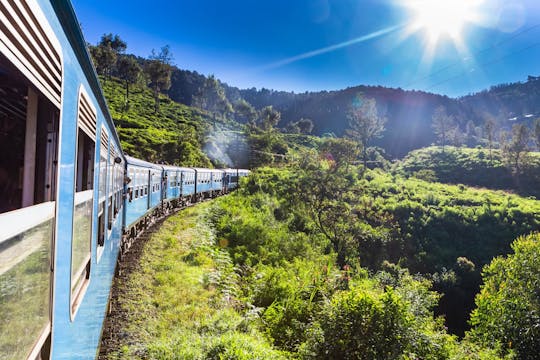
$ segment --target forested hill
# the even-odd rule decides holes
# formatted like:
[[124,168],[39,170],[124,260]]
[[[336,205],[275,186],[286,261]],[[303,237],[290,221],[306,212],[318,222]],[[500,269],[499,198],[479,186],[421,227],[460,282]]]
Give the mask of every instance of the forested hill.
[[[303,118],[311,119],[314,124],[313,134],[318,135],[332,133],[338,136],[343,135],[348,126],[347,113],[354,98],[359,94],[377,101],[379,112],[387,117],[386,132],[375,144],[384,148],[391,157],[402,157],[411,150],[427,146],[435,142],[435,136],[431,127],[432,115],[437,107],[444,106],[449,114],[454,116],[463,133],[470,122],[480,128],[488,116],[495,120],[497,128],[508,129],[516,122],[531,122],[540,115],[540,77],[529,77],[526,81],[494,86],[487,90],[460,98],[455,98],[419,91],[409,91],[378,86],[358,86],[336,91],[328,91],[297,93],[264,89],[239,89],[222,83],[227,99],[233,105],[241,99],[245,100],[258,110],[270,105],[281,112],[280,128]],[[206,77],[198,73],[185,70],[175,69],[168,94],[175,101],[191,105],[204,85]]]
[[404,157],[409,151],[431,145],[437,141],[432,124],[435,109],[442,109],[442,114],[451,115],[447,119],[451,134],[445,133],[443,142],[459,146],[465,143],[469,148],[486,142],[485,125],[488,119],[491,124],[490,141],[497,140],[516,123],[524,123],[530,128],[534,120],[540,116],[540,78],[531,76],[524,82],[498,85],[476,94],[455,98],[419,91],[409,91],[378,86],[358,86],[336,91],[328,91],[297,93],[264,89],[240,89],[229,86],[213,76],[205,76],[195,72],[180,69],[172,64],[173,57],[168,46],[163,47],[159,53],[154,52],[146,59],[124,53],[128,45],[116,35],[105,34],[98,45],[89,47],[98,72],[106,78],[117,77],[123,81],[128,89],[130,83],[138,83],[153,90],[154,103],[153,112],[159,114],[159,94],[164,94],[174,101],[203,110],[211,122],[221,119],[227,121],[234,120],[240,123],[263,123],[270,113],[276,125],[285,132],[294,133],[302,132],[317,135],[331,134],[342,136],[349,127],[348,117],[352,106],[361,97],[375,100],[378,116],[388,119],[381,137],[367,145],[378,146],[384,149],[389,158]]

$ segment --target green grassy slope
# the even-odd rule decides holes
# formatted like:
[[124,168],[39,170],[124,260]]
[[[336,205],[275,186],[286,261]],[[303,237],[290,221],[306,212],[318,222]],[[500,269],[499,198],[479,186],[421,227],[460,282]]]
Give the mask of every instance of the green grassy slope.
[[525,196],[534,196],[540,199],[540,153],[528,153],[528,159],[522,173],[518,176],[514,175],[510,169],[504,164],[499,150],[492,150],[492,162],[490,160],[489,150],[485,149],[447,147],[443,154],[441,147],[428,147],[410,152],[397,167],[399,173],[408,176],[414,176],[444,183],[463,184],[494,189],[510,190]]
[[126,316],[115,319],[123,328],[118,347],[101,357],[108,359],[235,359],[241,360],[256,359],[285,359],[282,353],[274,349],[260,332],[249,322],[249,313],[243,313],[237,310],[238,277],[226,252],[220,249],[214,242],[213,234],[204,218],[209,203],[193,207],[169,218],[145,245],[140,261],[140,265],[129,277],[127,281],[116,284],[118,293],[122,295],[116,302]]
[[[160,112],[155,114],[153,94],[149,89],[132,86],[130,90],[129,105],[127,111],[125,104],[125,89],[120,80],[114,78],[105,80],[101,78],[103,90],[109,106],[110,111],[120,137],[123,149],[127,154],[153,162],[162,162],[187,166],[211,166],[210,159],[202,150],[215,121],[206,113],[194,108],[174,102],[164,95],[160,96]],[[223,127],[223,122],[215,125]]]

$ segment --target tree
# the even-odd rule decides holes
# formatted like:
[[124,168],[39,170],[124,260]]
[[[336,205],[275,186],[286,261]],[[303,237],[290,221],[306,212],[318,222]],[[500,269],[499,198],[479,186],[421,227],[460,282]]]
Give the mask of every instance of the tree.
[[488,347],[498,348],[503,356],[514,350],[518,359],[530,360],[537,359],[540,352],[540,329],[539,325],[540,293],[540,263],[538,259],[540,252],[540,233],[525,237],[521,237],[512,244],[513,253],[505,258],[501,257],[495,258],[483,271],[483,284],[480,292],[476,297],[476,307],[471,316],[472,329],[470,335],[477,341]]
[[244,99],[241,99],[235,103],[234,108],[234,113],[235,111],[237,121],[244,123],[253,124],[257,118],[257,112],[253,106]]
[[463,134],[459,126],[457,125],[456,125],[450,129],[449,134],[449,139],[452,145],[456,147],[460,147],[463,144],[464,140],[465,134]]
[[160,53],[156,54],[154,49],[144,67],[144,71],[148,76],[150,80],[150,87],[154,90],[155,112],[159,112],[159,94],[161,91],[169,89],[171,85],[171,72],[172,74],[171,62],[173,58],[168,45],[161,48]]
[[127,48],[127,43],[120,38],[117,34],[114,35],[111,33],[107,34],[103,34],[99,43],[98,46],[106,47],[110,47],[116,54],[120,54],[124,53]]
[[529,131],[526,125],[522,124],[515,124],[512,128],[512,138],[508,141],[504,141],[503,150],[503,154],[507,162],[512,166],[515,173],[519,174],[521,170],[521,166],[524,160],[524,156],[528,151],[528,143],[530,138]]
[[323,158],[331,161],[335,164],[335,168],[344,168],[347,172],[351,164],[358,160],[360,153],[359,143],[343,138],[325,138],[320,146],[320,150]]
[[103,34],[97,46],[89,48],[95,66],[98,73],[106,77],[110,77],[114,67],[119,57],[127,48],[127,44],[117,35],[110,34]]
[[233,108],[226,96],[222,85],[212,74],[206,78],[204,83],[200,89],[194,100],[194,105],[209,112],[213,115],[214,122],[218,114],[223,118],[234,112]]
[[137,82],[137,81],[142,70],[136,60],[132,57],[126,56],[122,56],[118,61],[117,65],[118,75],[124,82],[125,87],[126,91],[125,98],[125,109],[127,110],[129,106],[129,85]]
[[309,134],[313,131],[314,125],[312,120],[307,118],[301,118],[296,124],[298,127],[301,133],[308,134]]
[[540,152],[540,118],[537,118],[534,124],[534,138],[538,149]]
[[261,127],[266,131],[270,131],[274,129],[278,124],[281,120],[281,113],[273,108],[273,106],[266,106],[261,110],[260,123]]
[[372,139],[380,137],[385,129],[386,118],[379,116],[376,105],[376,101],[373,99],[366,99],[358,95],[348,112],[349,128],[346,133],[354,140],[360,143],[362,147],[362,151],[364,167],[365,169],[367,166],[367,148]]
[[98,45],[96,46],[90,47],[90,53],[95,67],[98,74],[102,75],[106,78],[108,78],[117,59],[117,55],[111,47]]
[[492,162],[492,152],[494,136],[495,128],[495,123],[492,117],[490,117],[486,119],[484,126],[485,132],[488,142],[490,161],[491,164]]
[[474,147],[476,143],[476,138],[475,140],[476,132],[476,128],[474,122],[470,119],[466,124],[465,137],[466,145],[469,147]]
[[444,106],[440,106],[436,108],[432,117],[432,127],[434,132],[442,146],[443,153],[444,153],[446,144],[449,139],[453,129],[455,128],[455,121],[453,116],[447,114]]

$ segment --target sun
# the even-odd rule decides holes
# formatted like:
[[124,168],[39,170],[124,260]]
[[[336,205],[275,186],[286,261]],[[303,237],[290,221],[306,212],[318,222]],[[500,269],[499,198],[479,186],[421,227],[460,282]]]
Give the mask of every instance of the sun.
[[412,20],[408,29],[411,33],[418,32],[423,32],[432,47],[435,45],[444,37],[452,39],[455,42],[460,42],[463,30],[466,25],[470,23],[477,23],[479,20],[479,10],[482,0],[403,0],[402,4],[411,12]]

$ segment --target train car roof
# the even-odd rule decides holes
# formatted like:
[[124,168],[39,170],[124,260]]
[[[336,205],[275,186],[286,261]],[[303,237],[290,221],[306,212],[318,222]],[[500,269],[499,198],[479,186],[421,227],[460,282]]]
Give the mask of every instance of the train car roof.
[[155,164],[126,155],[125,157],[128,165],[132,165],[142,167],[157,169],[162,170],[163,168],[162,166]]
[[174,171],[192,172],[194,172],[196,171],[192,168],[185,167],[181,167],[169,165],[161,165],[165,170]]
[[249,172],[247,173],[251,172],[250,170],[246,169],[227,168],[226,169],[222,169],[223,171],[230,172]]
[[[117,144],[121,148],[119,138],[113,121],[111,116],[94,66],[87,48],[86,41],[81,30],[80,23],[77,18],[70,0],[56,0],[50,2],[53,8],[76,57],[99,104],[100,108]],[[121,157],[126,158],[121,150]]]

